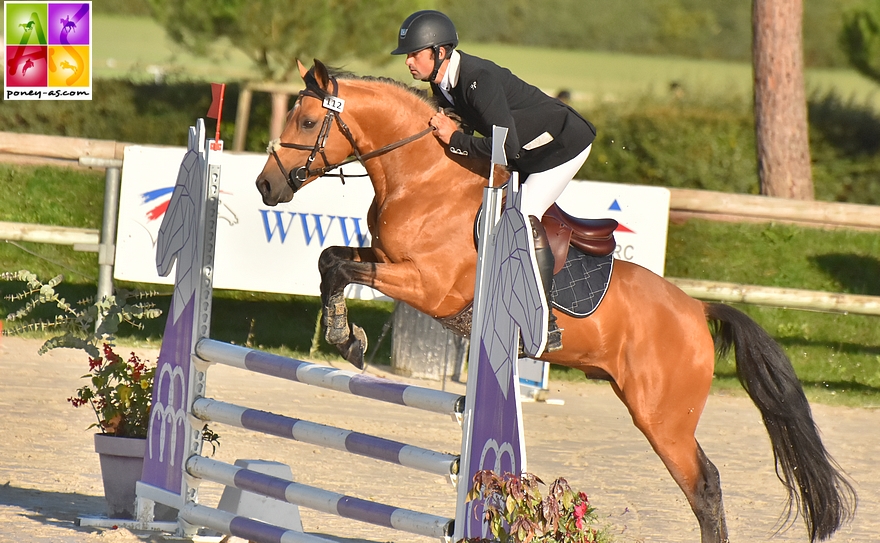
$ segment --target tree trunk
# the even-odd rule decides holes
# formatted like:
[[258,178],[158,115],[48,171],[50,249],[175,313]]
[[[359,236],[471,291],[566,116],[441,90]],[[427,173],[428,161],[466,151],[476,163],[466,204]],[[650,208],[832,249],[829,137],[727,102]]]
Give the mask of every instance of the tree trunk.
[[761,194],[794,199],[813,200],[814,196],[809,146],[807,115],[803,69],[802,34],[803,0],[753,0],[753,47],[754,97],[757,155]]

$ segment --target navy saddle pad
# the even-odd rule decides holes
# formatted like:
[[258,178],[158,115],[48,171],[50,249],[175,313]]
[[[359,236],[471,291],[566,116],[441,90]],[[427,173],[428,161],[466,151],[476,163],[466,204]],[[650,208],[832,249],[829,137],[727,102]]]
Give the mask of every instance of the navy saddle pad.
[[605,256],[594,256],[585,254],[573,246],[569,246],[568,253],[564,267],[553,277],[552,294],[552,302],[554,307],[568,315],[579,318],[587,317],[597,309],[607,290],[611,277],[613,265],[613,253]]

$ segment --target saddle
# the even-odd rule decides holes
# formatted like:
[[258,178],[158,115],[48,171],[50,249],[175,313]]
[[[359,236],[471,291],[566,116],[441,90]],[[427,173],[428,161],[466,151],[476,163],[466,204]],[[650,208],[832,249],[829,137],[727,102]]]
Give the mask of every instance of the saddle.
[[557,204],[553,204],[543,216],[541,222],[545,229],[555,259],[554,274],[558,273],[565,265],[568,253],[569,244],[592,256],[606,256],[614,252],[616,245],[614,233],[618,225],[617,221],[609,218],[597,219],[581,219],[568,214],[560,208]]

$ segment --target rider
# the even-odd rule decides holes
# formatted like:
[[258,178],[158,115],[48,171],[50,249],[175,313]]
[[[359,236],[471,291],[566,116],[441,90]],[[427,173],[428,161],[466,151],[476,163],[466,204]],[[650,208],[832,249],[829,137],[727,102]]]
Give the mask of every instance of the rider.
[[[491,158],[493,125],[509,128],[504,150],[510,166],[522,174],[529,189],[521,210],[530,219],[535,245],[535,256],[549,306],[553,271],[555,262],[540,218],[557,199],[588,157],[596,132],[595,127],[562,101],[549,96],[493,62],[456,50],[458,34],[452,21],[440,11],[424,10],[412,14],[403,22],[398,35],[398,47],[390,54],[406,56],[406,64],[414,79],[429,82],[433,93],[442,109],[429,120],[436,138],[446,145],[450,153],[487,159]],[[547,352],[562,349],[561,333],[551,308]],[[465,126],[485,136],[477,137],[458,129],[458,124],[445,114],[442,108],[452,108]]]

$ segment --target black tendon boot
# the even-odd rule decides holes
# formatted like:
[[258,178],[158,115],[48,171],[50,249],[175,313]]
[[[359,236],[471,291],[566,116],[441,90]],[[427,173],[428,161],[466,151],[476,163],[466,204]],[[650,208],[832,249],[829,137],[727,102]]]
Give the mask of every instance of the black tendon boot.
[[536,261],[548,306],[548,336],[545,351],[552,352],[562,349],[562,330],[558,326],[556,317],[552,310],[551,299],[551,293],[555,260],[544,228],[539,219],[534,216],[529,216],[534,241]]

